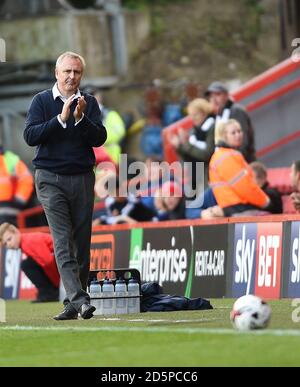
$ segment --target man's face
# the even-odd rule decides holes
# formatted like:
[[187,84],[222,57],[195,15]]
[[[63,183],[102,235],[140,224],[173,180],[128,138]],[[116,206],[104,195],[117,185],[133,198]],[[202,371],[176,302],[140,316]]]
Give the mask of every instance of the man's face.
[[181,199],[180,197],[171,196],[169,197],[165,197],[164,199],[164,203],[168,211],[173,211],[178,206]]
[[297,171],[294,163],[291,168],[291,174],[290,172],[291,181],[293,188],[299,191],[300,191],[300,172]]
[[209,102],[211,102],[213,106],[215,114],[217,114],[222,111],[222,110],[225,106],[229,98],[228,93],[224,92],[211,92],[209,95]]
[[10,230],[7,230],[3,235],[2,239],[2,243],[6,248],[11,249],[18,249],[20,246],[21,239],[21,235],[19,231],[14,232]]
[[79,59],[66,56],[58,66],[55,71],[55,74],[57,81],[59,91],[66,97],[73,95],[71,94],[76,94],[78,87],[79,89],[81,79],[83,74],[83,67],[81,62]]

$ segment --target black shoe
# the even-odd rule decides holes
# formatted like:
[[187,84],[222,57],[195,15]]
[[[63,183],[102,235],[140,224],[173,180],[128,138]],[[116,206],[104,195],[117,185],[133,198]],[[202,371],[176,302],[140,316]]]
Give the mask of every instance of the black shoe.
[[85,303],[80,307],[79,312],[82,318],[85,319],[89,319],[93,317],[93,313],[96,309],[96,308],[88,303]]
[[71,305],[67,305],[61,313],[52,318],[58,321],[70,320],[74,320],[78,318],[78,313]]

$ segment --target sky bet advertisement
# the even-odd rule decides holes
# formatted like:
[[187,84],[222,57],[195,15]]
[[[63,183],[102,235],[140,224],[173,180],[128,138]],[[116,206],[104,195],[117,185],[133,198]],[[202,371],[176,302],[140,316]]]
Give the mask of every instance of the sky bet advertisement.
[[287,297],[292,298],[300,296],[300,222],[293,222],[291,225],[291,239],[290,248],[288,276],[288,292]]
[[248,224],[236,224],[234,236],[234,253],[232,287],[232,297],[239,297],[248,294],[255,294],[266,299],[279,298],[281,289],[281,272],[283,227],[282,223],[250,223]]

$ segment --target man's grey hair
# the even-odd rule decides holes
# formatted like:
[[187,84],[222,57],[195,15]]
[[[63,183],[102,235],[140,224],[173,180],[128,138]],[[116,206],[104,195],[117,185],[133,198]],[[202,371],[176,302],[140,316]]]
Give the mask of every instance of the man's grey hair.
[[85,69],[86,65],[85,59],[80,55],[74,52],[68,51],[66,52],[65,52],[59,56],[56,62],[56,69],[59,66],[65,57],[68,57],[77,59],[81,61],[83,69]]

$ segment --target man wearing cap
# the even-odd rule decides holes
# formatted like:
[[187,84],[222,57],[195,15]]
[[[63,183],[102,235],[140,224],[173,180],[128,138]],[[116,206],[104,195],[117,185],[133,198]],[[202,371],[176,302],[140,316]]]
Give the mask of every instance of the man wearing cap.
[[216,124],[217,125],[219,121],[227,122],[230,119],[236,119],[241,125],[244,135],[244,139],[243,144],[240,150],[248,163],[250,163],[256,160],[255,142],[254,137],[254,132],[251,120],[248,114],[242,106],[233,102],[229,96],[229,92],[225,84],[216,80],[215,82],[211,83],[205,93],[205,95],[208,99],[213,105],[215,110],[215,114],[217,115]]

